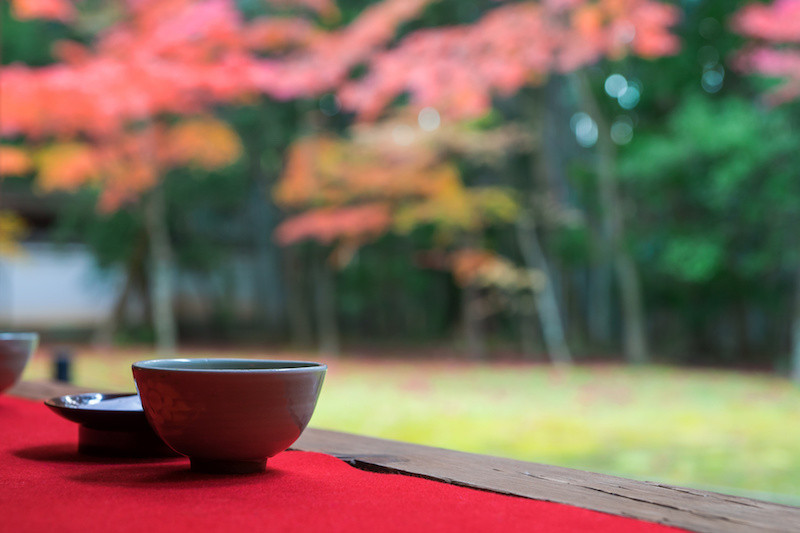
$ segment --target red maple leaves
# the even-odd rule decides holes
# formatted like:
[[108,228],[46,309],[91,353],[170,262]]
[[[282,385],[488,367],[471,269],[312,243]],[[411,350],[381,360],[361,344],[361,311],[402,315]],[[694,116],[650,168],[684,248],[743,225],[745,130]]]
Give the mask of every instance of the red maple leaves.
[[[280,206],[296,211],[276,230],[276,239],[283,245],[306,240],[338,245],[337,259],[348,258],[357,247],[390,231],[406,234],[421,225],[434,227],[439,243],[452,242],[467,233],[474,234],[493,224],[510,223],[516,216],[518,208],[512,192],[500,187],[489,186],[469,188],[465,186],[455,166],[447,160],[449,152],[456,144],[439,142],[433,133],[412,147],[399,144],[386,137],[383,124],[359,127],[355,136],[350,139],[319,136],[306,138],[296,143],[291,149],[285,171],[274,192],[274,197]],[[391,128],[409,126],[409,117],[402,116],[389,123]],[[509,147],[516,139],[508,135],[503,146]],[[457,132],[444,132],[447,136],[460,137]],[[497,146],[497,139],[490,139]]]
[[392,220],[389,205],[385,203],[376,202],[347,207],[336,207],[322,208],[305,212],[289,219],[276,230],[275,237],[278,242],[284,245],[306,240],[314,240],[324,244],[333,244],[343,238],[351,240],[369,240],[381,236],[390,228]]
[[[152,185],[169,165],[185,164],[143,147],[162,135],[162,117],[195,117],[222,103],[234,105],[262,94],[284,101],[340,89],[342,104],[365,118],[376,118],[400,93],[410,93],[413,104],[436,107],[439,113],[460,117],[478,116],[490,109],[492,94],[509,94],[552,73],[575,70],[605,57],[618,57],[629,52],[652,58],[673,52],[678,44],[668,28],[678,19],[674,7],[652,0],[548,0],[500,5],[471,26],[414,31],[393,48],[385,50],[401,23],[418,15],[431,0],[385,0],[367,7],[349,26],[326,32],[309,19],[298,16],[296,7],[330,19],[339,13],[331,0],[271,0],[271,5],[288,11],[282,15],[245,19],[232,0],[130,0],[105,5],[107,25],[87,47],[76,42],[60,42],[55,51],[61,62],[41,68],[13,65],[1,68],[4,89],[0,94],[0,136],[46,142],[32,162],[62,161],[65,171],[54,172],[46,163],[41,169],[45,188],[72,187],[90,183],[111,188],[103,204],[109,209]],[[83,6],[62,0],[14,0],[14,13],[21,18],[47,17],[71,23],[81,19]],[[207,166],[215,167],[238,151],[231,148],[209,152]],[[365,63],[367,74],[358,80],[349,80],[353,67]],[[201,140],[188,134],[180,142],[197,147]],[[373,174],[374,187],[392,187]],[[69,143],[65,147],[49,146],[52,140]],[[7,170],[28,168],[17,163]]]
[[354,110],[364,119],[374,119],[401,93],[409,92],[413,105],[434,107],[441,113],[457,118],[481,115],[490,109],[492,94],[511,94],[527,84],[537,83],[553,72],[569,72],[591,64],[604,57],[618,58],[630,52],[650,59],[673,53],[679,48],[677,38],[668,31],[679,17],[676,7],[650,0],[547,0],[506,5],[493,9],[474,25],[420,31],[410,34],[394,49],[378,54],[370,60],[370,72],[363,78],[345,87],[340,94],[345,107]]
[[786,102],[800,97],[800,41],[800,0],[777,0],[770,5],[754,4],[744,7],[734,19],[734,28],[741,33],[756,40],[750,47],[741,53],[738,59],[738,66],[744,71],[782,79],[782,84],[769,94],[768,99],[775,104]]
[[[474,25],[420,30],[409,34],[396,47],[369,56],[366,75],[345,84],[339,93],[342,104],[367,122],[379,118],[400,94],[409,93],[413,108],[431,107],[438,124],[440,113],[451,120],[479,116],[490,110],[493,94],[512,94],[525,85],[538,83],[554,72],[567,72],[587,66],[604,57],[618,58],[630,52],[648,58],[674,53],[679,45],[670,28],[679,19],[675,7],[650,0],[548,0],[508,4],[492,9]],[[337,235],[340,240],[360,239],[362,233],[374,236],[380,227],[405,232],[420,224],[432,224],[444,233],[477,232],[491,223],[511,221],[518,206],[505,190],[493,187],[482,189],[466,188],[454,168],[440,158],[433,138],[427,145],[408,140],[399,147],[393,135],[404,130],[413,136],[412,125],[386,122],[367,129],[373,145],[366,146],[357,128],[352,142],[320,138],[304,141],[295,147],[275,198],[284,206],[305,211],[289,219],[278,231],[278,239],[285,243],[311,238],[329,244]],[[352,203],[381,201],[380,209],[370,204],[370,222],[362,227],[345,223],[355,212]],[[384,218],[384,206],[391,205],[391,224]],[[463,134],[450,132],[452,139],[467,140]]]
[[[66,170],[54,172],[51,166],[41,167],[45,188],[71,188],[90,183],[107,188],[102,204],[109,209],[153,185],[165,169],[163,157],[143,147],[161,134],[159,121],[166,117],[201,115],[217,104],[235,104],[263,94],[279,99],[306,97],[333,89],[347,77],[351,69],[394,36],[397,26],[418,13],[430,0],[388,0],[367,9],[349,27],[326,33],[299,16],[267,17],[245,20],[233,0],[134,0],[107,4],[109,24],[88,47],[71,41],[59,43],[55,51],[61,62],[38,69],[16,64],[0,69],[4,87],[0,94],[0,137],[25,137],[32,141],[82,139],[60,148],[49,147],[32,162],[59,160]],[[69,1],[16,0],[13,11],[22,18],[45,17],[70,22],[83,16]],[[336,8],[329,0],[272,0],[278,7],[302,6],[324,16],[336,16]],[[213,149],[209,155],[218,166],[225,157],[239,152],[230,149]],[[233,133],[220,133],[223,128],[218,123],[216,133],[228,138]],[[196,135],[192,141],[184,136],[182,143],[201,142]],[[18,164],[4,170],[25,169]]]

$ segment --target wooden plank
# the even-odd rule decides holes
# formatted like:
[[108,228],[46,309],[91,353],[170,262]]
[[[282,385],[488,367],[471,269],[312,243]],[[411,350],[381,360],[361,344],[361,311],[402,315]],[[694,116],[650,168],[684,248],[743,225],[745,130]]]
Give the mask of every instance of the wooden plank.
[[[631,517],[702,532],[800,531],[800,508],[697,490],[509,459],[466,453],[394,441],[310,428],[305,431],[292,449],[320,452],[336,456],[360,468],[375,471],[419,476],[435,480],[489,491],[566,504],[622,516]],[[40,399],[84,390],[70,386],[47,383],[21,383],[8,392],[21,397]]]
[[800,531],[800,508],[709,492],[629,479],[565,468],[495,457],[474,454],[323,430],[307,429],[293,448],[331,454],[365,469],[414,475],[484,490],[567,504],[617,515],[631,517],[703,532]]
[[40,381],[21,381],[5,392],[6,394],[34,400],[45,400],[54,397],[69,394],[75,394],[85,392],[93,392],[93,390],[64,383]]

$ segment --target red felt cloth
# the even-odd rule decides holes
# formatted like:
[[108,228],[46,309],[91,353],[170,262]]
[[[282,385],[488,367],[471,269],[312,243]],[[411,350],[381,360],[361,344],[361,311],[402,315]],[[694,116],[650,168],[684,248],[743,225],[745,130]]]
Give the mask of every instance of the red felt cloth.
[[90,458],[76,454],[77,426],[56,416],[40,403],[0,395],[0,532],[44,532],[141,531],[146,533],[220,531],[520,531],[667,532],[672,528],[563,505],[489,493],[408,476],[365,472],[327,455],[301,452],[284,452],[269,460],[266,474],[242,476],[199,475],[189,471],[187,459],[149,460],[114,460]]

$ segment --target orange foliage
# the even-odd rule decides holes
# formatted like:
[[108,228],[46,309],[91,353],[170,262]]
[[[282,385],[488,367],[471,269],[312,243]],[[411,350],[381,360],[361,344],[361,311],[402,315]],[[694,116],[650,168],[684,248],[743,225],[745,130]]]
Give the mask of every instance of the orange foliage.
[[143,192],[154,186],[158,178],[171,168],[193,165],[209,170],[221,168],[237,160],[241,153],[241,143],[237,135],[226,123],[207,117],[187,119],[170,127],[156,125],[125,134],[121,137],[97,145],[97,154],[101,164],[100,174],[103,189],[100,199],[100,210],[113,211],[122,204],[134,200]]
[[494,223],[508,223],[514,220],[518,212],[518,207],[510,191],[498,187],[466,188],[458,180],[436,194],[417,202],[400,205],[395,216],[395,228],[404,234],[421,225],[433,224],[443,232],[452,233],[461,231],[475,232]]
[[267,61],[253,67],[249,73],[255,89],[280,100],[286,100],[318,94],[333,90],[346,81],[353,67],[369,60],[373,54],[393,38],[398,28],[402,23],[414,18],[429,4],[436,0],[384,0],[367,7],[349,26],[337,31],[316,33],[305,49],[285,56],[279,61]]
[[486,250],[464,249],[452,254],[450,259],[452,264],[451,268],[456,282],[461,286],[467,286],[473,284],[480,275],[481,272],[490,269],[498,262],[499,258],[495,253]]
[[6,211],[0,211],[0,256],[5,255],[10,255],[21,251],[17,243],[27,234],[27,227],[24,220],[14,213]]
[[[197,115],[219,104],[240,102],[261,94],[285,101],[336,90],[347,82],[354,66],[367,63],[368,75],[346,86],[340,93],[343,103],[363,117],[374,118],[400,93],[409,92],[415,105],[432,105],[454,116],[475,116],[488,110],[493,92],[508,93],[544,79],[550,72],[576,69],[603,58],[632,53],[650,57],[671,53],[678,45],[668,29],[678,17],[674,8],[653,0],[547,0],[500,5],[472,26],[414,31],[392,50],[378,53],[393,39],[400,25],[418,15],[432,0],[385,0],[368,6],[349,26],[327,32],[298,17],[244,18],[233,0],[141,0],[117,2],[109,10],[111,23],[90,44],[61,43],[55,51],[62,62],[40,68],[12,65],[0,68],[4,88],[0,93],[0,136],[55,137],[62,141],[79,136],[95,148],[78,153],[75,144],[60,148],[52,158],[68,163],[63,170],[46,163],[42,187],[70,189],[91,182],[109,188],[103,206],[113,206],[153,184],[165,169],[174,164],[221,165],[239,153],[238,141],[222,129],[194,122],[166,132],[151,125],[165,115]],[[438,198],[416,218],[430,220],[433,212],[443,212],[451,220],[473,220],[477,200],[468,195],[436,196],[435,191],[454,181],[452,169],[438,161],[435,150],[418,149],[413,157],[391,150],[347,151],[318,139],[315,146],[297,146],[277,196],[285,205],[347,205],[362,201],[390,201],[394,206],[402,199]],[[73,16],[72,5],[64,0],[15,0],[15,14],[21,17],[41,13],[64,21]],[[267,0],[279,9],[300,6],[326,18],[337,15],[332,0]],[[144,136],[135,130],[143,123],[153,131]],[[322,165],[305,161],[310,150]],[[482,223],[462,222],[460,228]]]
[[[308,239],[328,244],[338,239],[345,241],[360,240],[363,235],[374,237],[393,229],[399,232],[408,232],[420,225],[434,225],[442,237],[449,238],[464,232],[475,232],[493,223],[505,223],[516,217],[517,205],[510,193],[499,187],[466,188],[454,166],[446,161],[444,155],[427,146],[401,147],[394,143],[376,142],[369,135],[351,140],[337,139],[330,137],[311,137],[296,143],[291,149],[285,171],[274,192],[274,197],[280,205],[302,211],[285,221],[277,230],[276,237],[282,245]],[[358,223],[358,213],[363,214],[363,220]]]
[[253,50],[270,51],[281,51],[293,48],[306,46],[312,42],[315,38],[319,38],[319,31],[310,22],[300,19],[281,18],[258,20],[248,26],[243,36],[245,45]]
[[66,143],[49,146],[39,151],[36,156],[39,186],[45,191],[60,189],[71,191],[97,178],[99,173],[99,161],[91,146],[79,143]]
[[[18,64],[0,67],[4,90],[0,91],[0,137],[56,138],[60,143],[79,136],[88,145],[79,152],[75,143],[44,150],[41,187],[71,189],[90,182],[108,188],[102,198],[103,206],[110,209],[152,185],[171,164],[196,164],[206,167],[219,167],[239,155],[239,140],[226,128],[208,122],[180,125],[166,132],[151,125],[164,116],[199,114],[218,104],[237,103],[261,94],[284,100],[317,95],[334,89],[346,79],[352,69],[393,38],[399,25],[417,15],[431,0],[386,0],[368,7],[351,25],[335,31],[325,31],[298,17],[262,17],[248,20],[239,12],[235,0],[137,0],[90,6],[85,9],[105,9],[104,18],[109,26],[99,31],[94,41],[85,45],[70,41],[57,44],[55,54],[61,62],[36,69]],[[19,17],[46,16],[65,21],[84,14],[74,12],[72,4],[63,0],[14,0],[14,14]],[[330,20],[339,14],[332,0],[266,0],[280,9],[298,7]],[[144,123],[152,138],[136,133]],[[52,163],[53,159],[65,164],[63,169]]]
[[164,135],[164,139],[159,141],[159,146],[163,151],[164,161],[174,166],[194,164],[207,169],[214,169],[222,167],[238,159],[242,151],[241,143],[239,137],[227,124],[213,119],[205,118],[203,119],[194,119],[181,122],[169,129]]
[[87,47],[78,43],[70,41],[57,41],[52,47],[52,54],[57,60],[65,64],[76,65],[84,64],[91,59],[91,53]]
[[509,260],[490,251],[473,249],[463,249],[450,254],[451,269],[457,284],[463,287],[468,286],[491,287],[511,292],[525,290],[539,291],[547,281],[543,273],[539,271],[520,268]]
[[291,148],[282,179],[274,190],[274,198],[279,204],[289,207],[300,207],[318,205],[341,205],[361,199],[396,199],[425,196],[442,187],[447,180],[458,179],[451,167],[438,163],[435,153],[429,151],[419,150],[392,153],[391,145],[366,148],[342,140],[321,136],[307,138],[299,141]]
[[439,29],[427,29],[411,33],[395,48],[371,58],[368,75],[342,88],[340,95],[343,105],[367,120],[375,119],[400,93],[409,93],[413,104],[419,107],[433,106],[441,113],[457,118],[478,116],[489,110],[493,93],[509,94],[528,84],[542,82],[551,72],[569,72],[589,65],[604,57],[619,58],[628,52],[649,58],[675,53],[679,42],[668,30],[678,19],[678,8],[652,0],[545,0],[510,4],[493,9],[474,25]]
[[276,229],[275,238],[281,244],[285,245],[304,240],[312,239],[325,244],[330,244],[343,237],[349,240],[356,240],[361,241],[377,237],[385,233],[391,225],[391,216],[389,206],[384,203],[370,203],[351,207],[327,208],[313,209],[291,218],[282,224]]
[[133,201],[142,193],[155,185],[159,174],[157,168],[148,161],[141,158],[134,157],[115,159],[115,157],[123,154],[109,154],[105,161],[103,185],[98,208],[103,212],[110,212],[116,210],[124,203]]
[[34,158],[34,164],[38,171],[38,183],[43,191],[61,190],[72,191],[82,186],[90,185],[102,188],[99,207],[104,211],[114,210],[127,201],[135,200],[141,193],[152,187],[163,173],[172,168],[189,165],[196,165],[209,170],[222,167],[238,159],[242,149],[239,139],[227,124],[207,117],[200,117],[179,122],[170,128],[154,125],[127,132],[90,143],[67,142],[52,144],[37,151]]
[[75,15],[74,7],[71,1],[67,0],[11,0],[12,13],[15,18],[22,20],[37,19],[47,19],[58,20],[66,22],[71,21]]
[[[419,124],[419,110],[402,108],[389,117],[383,118],[378,122],[365,122],[357,123],[350,128],[354,142],[374,150],[401,155],[410,151],[416,151],[428,154],[427,157],[441,157],[441,154],[458,154],[481,163],[491,163],[504,160],[510,152],[524,152],[532,149],[534,142],[532,133],[517,123],[508,123],[488,129],[477,129],[464,122],[454,121],[440,121],[437,128],[422,129]],[[402,144],[398,144],[396,136],[399,130],[407,133]]]
[[[232,0],[142,0],[120,4],[126,11],[120,15],[119,22],[101,34],[93,45],[84,49],[74,44],[59,47],[59,55],[68,62],[37,68],[12,65],[0,70],[5,88],[0,94],[0,136],[24,135],[33,136],[86,134],[101,137],[120,130],[131,121],[148,120],[162,113],[194,113],[217,103],[234,102],[251,95],[266,94],[278,99],[290,99],[318,94],[333,89],[346,78],[351,69],[392,38],[398,25],[419,13],[430,0],[387,0],[368,8],[349,27],[333,32],[318,31],[299,19],[257,18],[251,21],[244,20]],[[297,48],[287,55],[266,59],[257,51]]]
[[19,148],[8,146],[0,146],[0,177],[10,175],[21,175],[30,172],[32,168],[31,158],[25,150]]

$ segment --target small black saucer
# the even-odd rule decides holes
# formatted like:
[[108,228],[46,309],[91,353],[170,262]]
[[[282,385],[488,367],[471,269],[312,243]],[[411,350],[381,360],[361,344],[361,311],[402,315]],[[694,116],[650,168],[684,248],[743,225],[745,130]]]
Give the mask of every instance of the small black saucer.
[[52,411],[66,419],[79,424],[79,436],[78,451],[87,455],[129,457],[173,457],[178,455],[165,445],[148,424],[138,395],[134,393],[111,394],[95,393],[86,393],[52,398],[44,402]]

